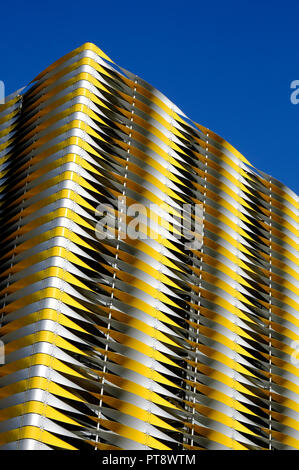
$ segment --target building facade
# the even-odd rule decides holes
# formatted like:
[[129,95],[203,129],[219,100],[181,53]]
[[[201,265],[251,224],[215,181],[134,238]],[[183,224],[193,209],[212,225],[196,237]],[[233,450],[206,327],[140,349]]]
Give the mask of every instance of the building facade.
[[0,108],[0,208],[1,225],[0,280],[0,333],[3,354],[0,369],[0,449],[149,449],[170,450],[233,449],[299,449],[299,323],[297,297],[297,257],[298,197],[280,182],[257,170],[231,145],[212,131],[190,120],[171,101],[143,80],[118,66],[93,44],[87,43],[51,65],[26,88],[10,96]]

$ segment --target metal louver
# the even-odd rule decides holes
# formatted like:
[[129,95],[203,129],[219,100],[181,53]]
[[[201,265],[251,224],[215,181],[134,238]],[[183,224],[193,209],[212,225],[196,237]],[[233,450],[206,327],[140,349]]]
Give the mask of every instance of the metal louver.
[[[87,43],[51,65],[24,90],[11,96],[0,108],[0,189],[1,240],[0,265],[0,331],[6,358],[0,369],[0,449],[190,449],[299,449],[299,379],[296,342],[299,338],[297,257],[298,197],[280,182],[257,170],[232,146],[210,130],[193,122],[160,92],[138,77],[118,67],[95,45]],[[98,238],[99,207],[113,207],[124,227],[130,222],[117,202],[122,197],[127,206],[134,204],[163,206],[162,215],[154,224],[156,238],[133,239],[122,235],[120,222],[116,227],[116,237]],[[202,206],[199,235],[203,242],[193,249],[186,249],[186,239],[178,238],[183,204]]]

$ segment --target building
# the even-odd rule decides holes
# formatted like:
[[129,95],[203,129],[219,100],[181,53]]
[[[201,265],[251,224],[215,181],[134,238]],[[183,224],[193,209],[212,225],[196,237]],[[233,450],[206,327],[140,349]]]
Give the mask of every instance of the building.
[[[257,170],[232,146],[213,132],[189,119],[167,98],[143,80],[118,66],[93,44],[87,43],[51,65],[26,88],[9,97],[0,108],[0,211],[1,216],[0,297],[1,338],[5,355],[0,371],[0,449],[158,449],[162,450],[239,449],[299,449],[299,386],[298,359],[299,323],[296,299],[296,241],[298,197],[280,182]],[[135,213],[136,204],[145,208]]]

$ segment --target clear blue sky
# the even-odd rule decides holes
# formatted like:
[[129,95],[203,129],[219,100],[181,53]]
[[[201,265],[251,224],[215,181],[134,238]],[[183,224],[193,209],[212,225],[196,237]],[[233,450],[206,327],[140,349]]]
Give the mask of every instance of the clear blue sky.
[[299,78],[299,0],[247,0],[206,1],[198,0],[129,0],[105,0],[16,1],[1,2],[0,44],[1,50],[0,79],[5,82],[7,94],[25,85],[49,64],[84,42],[93,42],[106,52],[115,62],[140,76],[159,89],[180,107],[189,117],[217,132],[246,156],[255,166],[279,179],[298,193],[299,121],[299,106],[290,103],[290,82]]

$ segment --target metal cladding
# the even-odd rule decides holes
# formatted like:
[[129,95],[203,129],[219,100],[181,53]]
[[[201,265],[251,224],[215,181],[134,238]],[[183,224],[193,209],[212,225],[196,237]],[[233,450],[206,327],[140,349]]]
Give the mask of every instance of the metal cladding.
[[[95,45],[87,43],[64,57],[41,73],[27,88],[9,97],[0,108],[0,198],[1,205],[0,302],[1,335],[5,354],[0,370],[0,449],[191,449],[299,449],[299,379],[297,354],[299,335],[299,324],[297,304],[296,241],[298,198],[292,191],[271,177],[254,169],[238,151],[212,131],[191,121],[161,93],[140,78],[117,66]],[[126,201],[126,208],[137,202],[146,207],[145,221],[155,218],[151,205],[162,208],[154,224],[155,236],[134,239],[121,233],[132,219],[118,205],[119,197]],[[186,215],[184,204],[203,207],[198,234],[204,241],[187,250],[185,237],[175,237]],[[115,236],[100,237],[98,206],[115,209],[118,219]],[[142,229],[149,234],[145,222]]]

